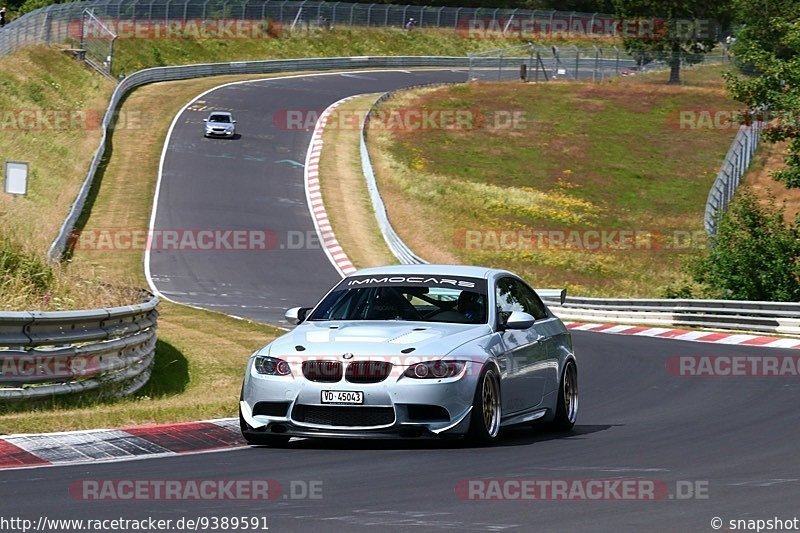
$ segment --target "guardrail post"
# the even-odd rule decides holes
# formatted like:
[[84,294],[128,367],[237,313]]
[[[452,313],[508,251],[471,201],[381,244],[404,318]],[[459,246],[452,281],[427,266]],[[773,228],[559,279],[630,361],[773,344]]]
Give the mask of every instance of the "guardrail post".
[[[45,10],[44,25],[44,37],[43,39],[45,43],[50,44],[50,37],[51,33],[50,26],[50,9]],[[51,5],[47,7],[52,7]]]
[[504,56],[504,52],[501,51],[500,54],[499,58],[498,71],[498,81],[501,81],[502,77],[503,60]]
[[371,26],[371,20],[372,10],[375,5],[374,3],[370,4],[367,8],[367,22],[366,26],[369,27]]

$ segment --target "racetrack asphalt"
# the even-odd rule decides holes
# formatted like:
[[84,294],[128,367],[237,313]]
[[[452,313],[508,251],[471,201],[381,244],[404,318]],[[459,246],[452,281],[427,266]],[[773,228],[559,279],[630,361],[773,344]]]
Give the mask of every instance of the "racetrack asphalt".
[[[666,372],[667,361],[675,355],[793,355],[793,351],[741,346],[708,345],[676,340],[609,335],[576,331],[574,338],[580,366],[581,406],[578,424],[570,435],[523,428],[507,432],[497,447],[472,448],[450,441],[293,440],[286,449],[254,447],[221,452],[112,463],[4,471],[0,475],[0,493],[7,495],[0,505],[1,515],[31,518],[157,518],[177,520],[183,517],[262,517],[271,531],[711,531],[710,519],[791,518],[796,515],[800,484],[796,447],[800,434],[795,407],[798,401],[797,377],[680,377]],[[665,487],[669,495],[657,500],[473,501],[461,499],[455,491],[460,482],[482,479],[567,480],[641,480]],[[274,501],[247,501],[224,499],[219,501],[85,500],[69,487],[84,480],[188,480],[277,480],[281,488]],[[295,499],[316,482],[320,499]],[[703,498],[682,499],[689,487],[699,490]]]
[[[302,170],[314,126],[312,118],[331,104],[349,95],[381,92],[414,85],[466,80],[466,71],[421,71],[373,71],[303,76],[226,85],[200,97],[178,116],[168,141],[163,164],[154,230],[161,233],[212,230],[239,230],[243,236],[264,232],[269,250],[258,250],[259,242],[239,247],[223,236],[218,249],[200,250],[190,246],[178,249],[167,245],[150,253],[150,275],[157,289],[169,299],[265,322],[280,323],[287,307],[314,305],[340,277],[318,243],[305,194]],[[237,139],[203,138],[203,121],[211,110],[232,111],[237,121]],[[223,249],[229,244],[240,249]]]

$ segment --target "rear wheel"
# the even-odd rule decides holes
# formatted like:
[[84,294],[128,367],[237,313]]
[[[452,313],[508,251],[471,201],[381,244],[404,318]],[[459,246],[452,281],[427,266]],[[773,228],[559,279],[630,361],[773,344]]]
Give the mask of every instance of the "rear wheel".
[[568,361],[563,372],[559,386],[558,400],[555,418],[551,425],[554,430],[561,431],[568,431],[572,429],[577,419],[578,405],[578,392],[577,367],[573,361]]
[[472,443],[484,445],[495,442],[499,435],[501,415],[500,388],[498,375],[494,367],[487,367],[480,376],[473,402],[468,438]]

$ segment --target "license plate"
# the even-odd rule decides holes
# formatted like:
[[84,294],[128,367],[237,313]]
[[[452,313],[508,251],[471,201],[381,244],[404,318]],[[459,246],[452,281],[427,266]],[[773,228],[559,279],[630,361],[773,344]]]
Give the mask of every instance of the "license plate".
[[321,403],[326,404],[363,404],[363,391],[339,391],[323,390],[321,393]]

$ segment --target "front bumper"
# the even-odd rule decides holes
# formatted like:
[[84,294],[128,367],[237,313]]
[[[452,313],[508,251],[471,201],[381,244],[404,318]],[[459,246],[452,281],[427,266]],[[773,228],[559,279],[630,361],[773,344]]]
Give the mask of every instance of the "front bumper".
[[[460,376],[452,378],[425,380],[391,376],[381,383],[359,384],[346,382],[326,383],[310,381],[293,372],[294,376],[266,376],[255,373],[251,365],[244,384],[240,409],[241,417],[246,424],[245,431],[254,434],[279,434],[302,437],[380,438],[436,438],[465,435],[468,430],[473,399],[479,371],[467,368]],[[363,405],[322,404],[321,397],[323,390],[362,391],[364,398]],[[258,402],[286,403],[285,414],[252,414]],[[371,408],[385,415],[377,422],[374,417],[359,417],[359,408]],[[443,415],[426,419],[425,414],[432,405]],[[309,422],[305,415],[309,410],[322,415]],[[325,416],[325,413],[342,412],[347,416]],[[323,419],[330,419],[334,424],[319,423]],[[360,424],[358,420],[369,420],[369,424]],[[353,424],[346,421],[352,415]]]
[[210,137],[233,137],[235,132],[231,130],[205,130],[205,136]]

